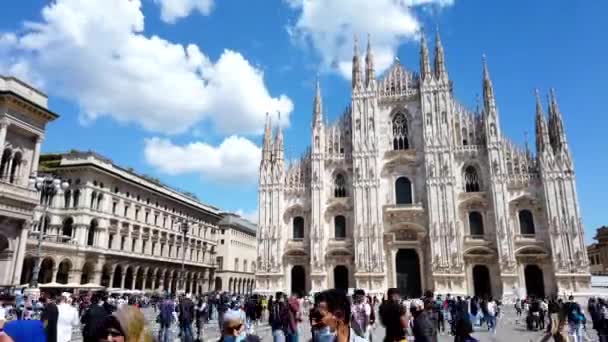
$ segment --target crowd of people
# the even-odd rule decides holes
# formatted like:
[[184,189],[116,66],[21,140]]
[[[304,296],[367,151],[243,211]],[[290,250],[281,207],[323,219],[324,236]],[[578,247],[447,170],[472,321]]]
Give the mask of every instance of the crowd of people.
[[[151,341],[172,342],[176,339],[187,342],[210,340],[205,331],[209,324],[217,324],[221,342],[254,342],[262,340],[255,334],[261,323],[269,326],[273,342],[301,342],[304,323],[308,321],[313,342],[372,342],[375,329],[381,324],[384,328],[383,342],[402,342],[413,336],[415,342],[437,342],[439,335],[451,335],[455,342],[473,342],[478,340],[472,335],[474,331],[486,330],[495,334],[503,306],[501,302],[488,297],[482,298],[434,294],[428,291],[420,298],[403,298],[398,289],[392,288],[382,297],[369,295],[362,290],[356,290],[350,295],[338,290],[328,290],[309,296],[288,296],[280,291],[269,297],[258,295],[241,296],[228,293],[210,293],[196,298],[188,294],[177,296],[160,296],[132,295],[114,296],[103,293],[94,293],[75,297],[66,292],[56,296],[43,295],[39,300],[18,296],[10,303],[0,301],[0,342],[71,342],[74,329],[81,329],[84,342],[146,342]],[[585,310],[571,297],[567,300],[530,297],[513,303],[517,318],[530,330],[544,331],[544,340],[582,342],[587,336]],[[608,342],[608,303],[600,298],[590,298],[586,309],[600,342]],[[154,311],[159,332],[153,335],[141,309],[147,307]]]

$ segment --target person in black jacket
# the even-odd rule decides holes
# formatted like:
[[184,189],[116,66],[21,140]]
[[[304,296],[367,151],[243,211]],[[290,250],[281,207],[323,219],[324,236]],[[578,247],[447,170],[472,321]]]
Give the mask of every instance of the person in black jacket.
[[84,342],[94,342],[98,341],[98,337],[103,333],[102,329],[105,318],[112,313],[107,311],[104,307],[105,303],[102,298],[97,295],[93,295],[91,300],[91,304],[84,314],[81,318],[81,323],[84,325],[82,333]]
[[192,342],[193,340],[192,324],[195,316],[194,309],[194,304],[191,299],[191,295],[183,296],[178,306],[179,319],[182,341],[187,342]]
[[465,303],[460,302],[456,304],[456,309],[454,321],[454,342],[477,341],[470,335],[473,331],[473,328]]
[[416,342],[437,342],[438,340],[435,320],[433,316],[433,302],[429,299],[425,299],[424,304],[424,309],[419,311],[414,321],[413,330],[414,337]]
[[47,342],[57,342],[57,331],[58,309],[53,298],[49,297],[47,298],[43,298],[44,308],[42,315],[42,320],[44,323],[47,336]]

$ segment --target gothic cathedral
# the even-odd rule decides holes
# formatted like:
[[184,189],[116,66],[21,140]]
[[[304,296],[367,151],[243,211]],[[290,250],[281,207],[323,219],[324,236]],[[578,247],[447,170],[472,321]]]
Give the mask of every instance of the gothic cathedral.
[[550,91],[546,116],[537,91],[535,117],[536,153],[515,145],[501,133],[500,117],[487,64],[483,61],[483,104],[470,111],[454,99],[440,36],[436,35],[433,66],[424,36],[420,42],[420,74],[407,70],[398,60],[377,80],[375,76],[373,54],[368,41],[364,65],[355,42],[352,70],[352,97],[350,105],[336,122],[328,124],[324,119],[321,91],[318,82],[313,106],[311,147],[298,161],[286,165],[282,130],[278,128],[274,138],[270,121],[266,122],[259,178],[259,216],[256,288],[261,292],[309,293],[329,288],[362,288],[375,294],[392,287],[400,288],[402,295],[419,296],[426,290],[445,293],[501,297],[579,293],[589,287],[590,277],[576,189],[574,167],[555,93]]

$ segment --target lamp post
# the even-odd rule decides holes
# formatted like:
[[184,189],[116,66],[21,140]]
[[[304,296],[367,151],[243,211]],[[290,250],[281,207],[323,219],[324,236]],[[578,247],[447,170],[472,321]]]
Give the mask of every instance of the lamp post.
[[41,266],[42,243],[44,236],[42,229],[46,224],[46,216],[50,199],[55,195],[68,188],[69,184],[65,181],[62,182],[61,179],[49,175],[45,176],[32,176],[29,180],[30,187],[35,188],[40,194],[42,200],[43,210],[39,226],[38,234],[36,258],[29,287],[33,289],[38,287],[38,278]]
[[186,221],[182,221],[180,225],[180,228],[183,234],[182,243],[182,255],[181,276],[181,289],[182,287],[185,293],[185,267],[186,245],[186,236],[189,231],[189,225]]

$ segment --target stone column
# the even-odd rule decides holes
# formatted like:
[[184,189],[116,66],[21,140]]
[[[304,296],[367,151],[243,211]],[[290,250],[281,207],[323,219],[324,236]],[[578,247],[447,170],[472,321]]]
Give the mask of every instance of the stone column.
[[39,159],[42,141],[44,139],[40,136],[36,136],[35,141],[35,146],[33,155],[30,167],[30,174],[36,174],[38,169]]
[[124,289],[125,285],[126,272],[126,268],[124,268],[123,270],[122,268],[121,277],[121,283],[120,288],[123,289]]
[[21,276],[24,258],[26,250],[28,235],[31,225],[31,221],[24,221],[21,228],[21,233],[19,237],[17,250],[15,251],[13,259],[13,268],[12,281],[11,279],[13,285],[22,285],[19,284]]
[[81,268],[74,268],[70,270],[68,274],[68,283],[75,283],[80,284],[82,273],[82,272]]
[[[92,280],[90,279],[91,282],[98,285],[101,285],[102,271],[103,270],[95,270],[94,272],[93,270]],[[111,283],[110,286],[111,288]]]
[[113,287],[114,275],[114,270],[112,269],[110,274],[110,278],[108,287],[111,288]]
[[52,277],[51,282],[56,282],[56,280],[58,272],[58,265],[54,265],[54,266],[52,270]]
[[5,142],[8,128],[8,121],[6,119],[0,121],[0,154],[3,153],[4,149]]

